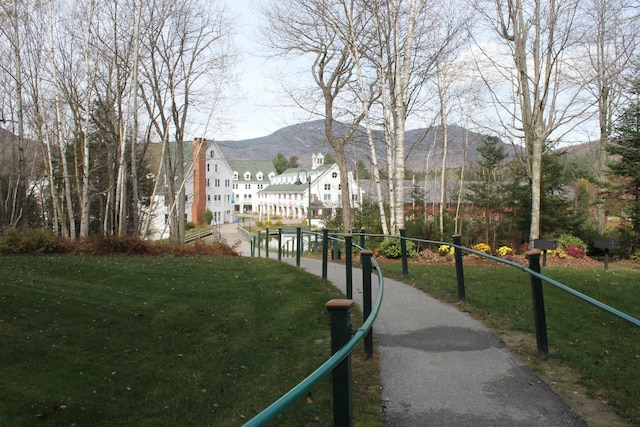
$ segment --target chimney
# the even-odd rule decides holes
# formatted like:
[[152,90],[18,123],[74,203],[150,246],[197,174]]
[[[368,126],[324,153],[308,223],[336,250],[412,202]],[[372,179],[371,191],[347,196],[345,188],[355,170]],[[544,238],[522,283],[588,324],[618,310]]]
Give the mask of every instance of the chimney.
[[194,162],[193,183],[194,185],[192,211],[192,221],[198,225],[202,225],[204,221],[204,215],[206,208],[206,140],[202,138],[194,138],[193,143],[193,156]]

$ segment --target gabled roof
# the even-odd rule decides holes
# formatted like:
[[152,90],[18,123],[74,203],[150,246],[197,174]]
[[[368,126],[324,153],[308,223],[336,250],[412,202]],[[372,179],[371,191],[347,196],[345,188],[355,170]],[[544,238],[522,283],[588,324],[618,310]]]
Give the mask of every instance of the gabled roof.
[[321,175],[337,165],[335,164],[326,164],[316,167],[315,169],[311,169],[308,167],[302,167],[290,168],[284,171],[281,175],[293,174],[295,175],[301,172],[306,172],[311,175],[312,174],[317,176]]
[[274,166],[272,162],[268,161],[240,160],[227,160],[228,163],[233,171],[238,173],[239,176],[243,176],[245,172],[250,172],[252,177],[254,177],[260,172],[264,173],[265,179],[271,173],[277,174]]
[[306,193],[308,190],[308,184],[271,184],[263,189],[258,192],[260,193]]

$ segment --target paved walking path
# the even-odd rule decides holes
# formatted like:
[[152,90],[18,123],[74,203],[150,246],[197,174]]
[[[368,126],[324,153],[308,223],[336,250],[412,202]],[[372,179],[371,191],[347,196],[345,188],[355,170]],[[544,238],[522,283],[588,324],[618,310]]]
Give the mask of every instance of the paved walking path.
[[[387,426],[570,426],[587,426],[586,422],[567,405],[550,387],[516,358],[493,332],[464,313],[398,281],[385,278],[385,290],[381,311],[374,325],[374,332],[380,354],[382,395]],[[328,280],[346,293],[344,265],[328,263]],[[356,302],[361,305],[362,285],[362,270],[353,269],[353,295]],[[321,276],[322,265],[320,260],[303,258],[300,267],[315,275]],[[222,235],[230,245],[241,240],[233,223],[221,227]],[[242,241],[237,249],[243,256],[250,256],[250,243]],[[295,264],[295,258],[282,258],[287,262]],[[373,279],[374,297],[377,279]]]

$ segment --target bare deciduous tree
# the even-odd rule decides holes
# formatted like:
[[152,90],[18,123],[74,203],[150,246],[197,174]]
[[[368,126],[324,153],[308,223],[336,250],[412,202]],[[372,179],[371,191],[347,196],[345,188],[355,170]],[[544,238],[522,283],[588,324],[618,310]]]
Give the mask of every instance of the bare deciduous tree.
[[[590,105],[584,98],[582,89],[568,73],[572,68],[572,55],[582,32],[576,21],[578,2],[574,0],[487,0],[475,2],[475,10],[492,29],[503,49],[489,52],[490,43],[478,44],[483,51],[484,62],[479,68],[489,88],[498,115],[510,140],[523,141],[525,156],[524,161],[530,182],[532,206],[529,238],[530,244],[540,236],[541,180],[543,152],[559,141],[570,128],[587,119],[586,113]],[[499,61],[510,58],[511,63]]]

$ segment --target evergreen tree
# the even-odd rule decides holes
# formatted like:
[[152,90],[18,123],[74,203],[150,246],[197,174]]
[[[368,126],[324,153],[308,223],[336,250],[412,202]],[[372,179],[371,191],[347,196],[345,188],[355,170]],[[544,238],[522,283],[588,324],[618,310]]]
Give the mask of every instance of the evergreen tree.
[[286,170],[288,166],[288,162],[286,158],[282,153],[278,153],[272,162],[277,173],[277,174],[281,174]]
[[[614,137],[610,141],[606,149],[612,157],[609,163],[610,173],[618,178],[617,183],[614,189],[618,191],[621,198],[625,200],[624,211],[631,224],[632,249],[640,246],[640,102],[637,98],[623,110],[614,127]],[[640,82],[638,82],[636,89],[633,93],[637,95],[640,91]]]
[[295,168],[299,167],[298,156],[291,156],[288,160],[282,153],[278,153],[272,161],[277,174],[281,174],[285,171],[290,168]]
[[[497,137],[491,136],[485,136],[482,144],[477,149],[482,158],[478,163],[477,180],[467,185],[469,191],[465,197],[470,202],[476,207],[483,211],[484,219],[484,241],[489,243],[494,235],[494,222],[492,218],[501,208],[503,201],[504,186],[499,177],[499,172],[507,156],[503,145]],[[495,237],[494,240],[493,244],[495,247]]]
[[[567,197],[567,178],[564,172],[564,152],[560,151],[551,152],[547,151],[543,156],[541,199],[541,210],[540,223],[541,237],[565,234],[577,234],[584,220],[584,213],[575,211],[573,202]],[[524,172],[520,169],[514,169],[514,176],[515,183],[505,188],[510,205],[510,224],[512,228],[511,233],[518,235],[519,240],[526,241],[531,220],[531,187]]]

